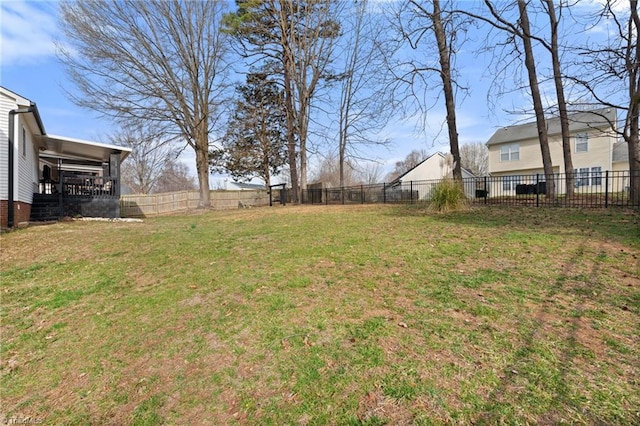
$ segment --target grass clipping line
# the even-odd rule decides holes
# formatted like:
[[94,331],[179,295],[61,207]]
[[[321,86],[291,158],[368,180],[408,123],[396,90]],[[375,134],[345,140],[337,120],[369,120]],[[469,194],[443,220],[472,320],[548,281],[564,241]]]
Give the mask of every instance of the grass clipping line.
[[464,190],[464,188],[461,182],[457,182],[453,179],[447,178],[438,183],[431,191],[431,200],[429,206],[429,211],[445,213],[446,212],[467,210],[469,206]]

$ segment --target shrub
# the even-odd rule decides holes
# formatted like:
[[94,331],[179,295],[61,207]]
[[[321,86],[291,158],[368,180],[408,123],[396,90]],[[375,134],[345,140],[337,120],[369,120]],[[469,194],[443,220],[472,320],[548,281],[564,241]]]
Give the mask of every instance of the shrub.
[[444,179],[431,190],[431,198],[429,206],[430,211],[444,212],[458,210],[463,210],[468,208],[468,204],[462,183],[454,181],[453,179]]

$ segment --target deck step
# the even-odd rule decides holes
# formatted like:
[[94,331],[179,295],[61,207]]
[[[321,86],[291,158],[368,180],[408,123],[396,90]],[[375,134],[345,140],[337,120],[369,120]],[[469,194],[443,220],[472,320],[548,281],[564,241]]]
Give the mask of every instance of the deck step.
[[60,219],[60,202],[58,195],[40,194],[34,194],[33,200],[31,208],[30,221],[47,221]]

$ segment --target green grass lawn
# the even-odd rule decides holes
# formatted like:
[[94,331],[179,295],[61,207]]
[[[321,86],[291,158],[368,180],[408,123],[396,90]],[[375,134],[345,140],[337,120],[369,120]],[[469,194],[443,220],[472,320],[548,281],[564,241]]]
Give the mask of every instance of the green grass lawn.
[[0,419],[35,419],[46,424],[257,424],[530,424],[639,424],[640,414],[640,217],[629,212],[552,209],[479,208],[465,213],[432,214],[416,206],[287,206],[154,218],[138,223],[67,222],[29,228],[1,235],[2,377]]

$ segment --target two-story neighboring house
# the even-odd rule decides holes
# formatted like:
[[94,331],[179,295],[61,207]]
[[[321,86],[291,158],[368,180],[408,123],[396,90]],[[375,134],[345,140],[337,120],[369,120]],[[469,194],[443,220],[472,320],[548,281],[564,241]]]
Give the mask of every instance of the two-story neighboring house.
[[[611,108],[576,113],[569,116],[569,125],[571,137],[571,152],[574,171],[565,171],[562,144],[562,138],[559,118],[547,119],[549,145],[554,173],[562,174],[574,172],[576,190],[592,190],[603,185],[603,175],[608,171],[627,171],[629,167],[626,143],[617,142],[617,134],[612,126],[616,121],[616,110]],[[515,193],[517,184],[535,183],[536,179],[544,180],[543,164],[536,123],[533,122],[501,128],[496,131],[486,143],[489,153],[489,172],[492,177],[502,177],[502,190],[504,194]],[[560,179],[557,189],[559,194],[564,192],[564,179]]]

